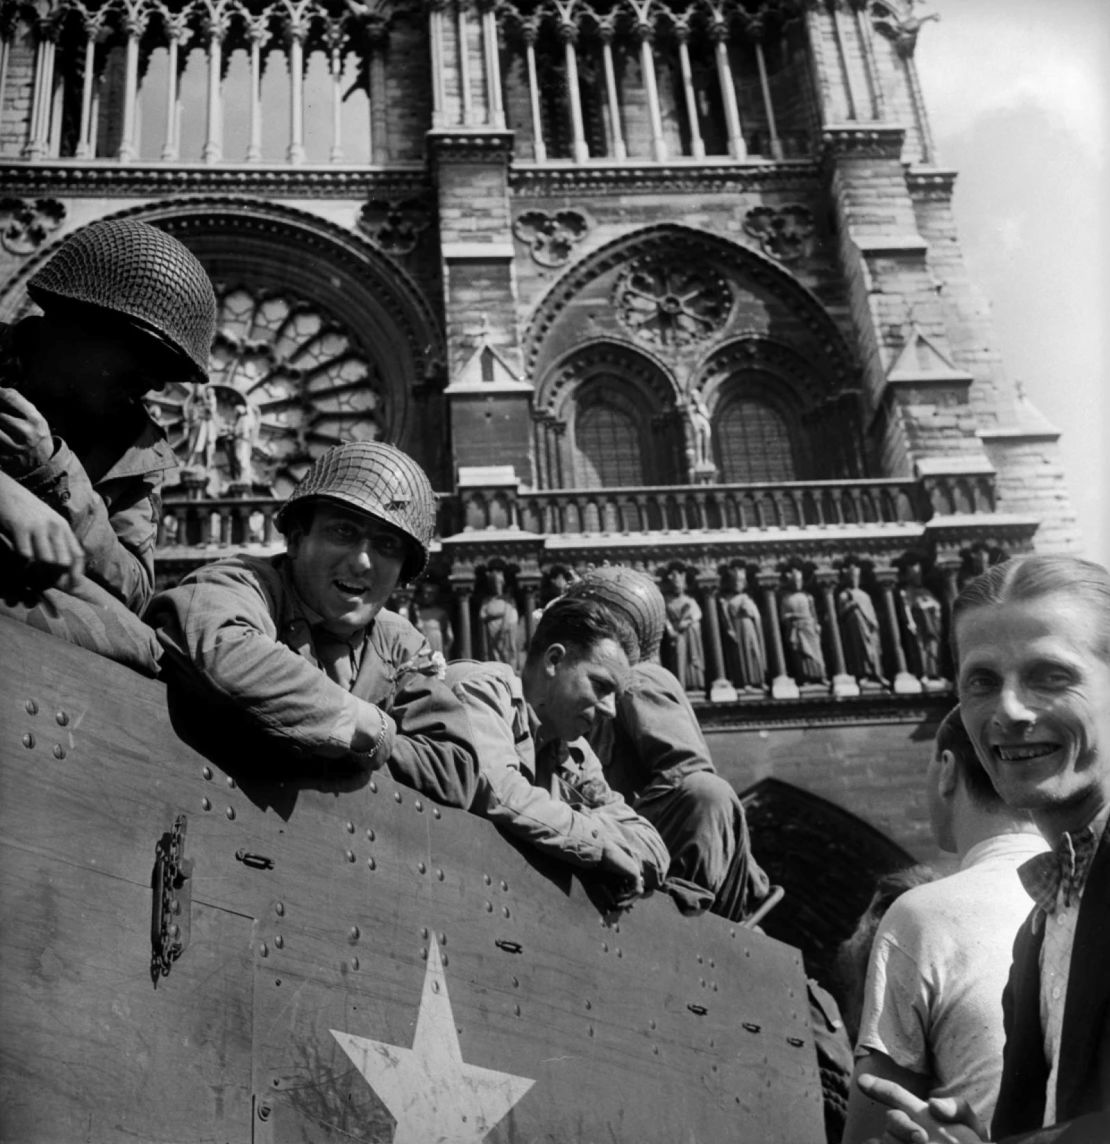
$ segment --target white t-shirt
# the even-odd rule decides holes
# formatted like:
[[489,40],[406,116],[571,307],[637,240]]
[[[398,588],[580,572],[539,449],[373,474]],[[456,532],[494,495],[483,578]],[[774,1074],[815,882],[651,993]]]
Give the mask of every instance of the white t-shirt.
[[906,891],[890,906],[877,932],[868,969],[856,1056],[878,1050],[902,1067],[932,1078],[931,1095],[965,1097],[983,1123],[989,1125],[998,1096],[1004,1041],[1001,999],[1011,965],[1013,939],[1033,906],[1017,875],[1017,866],[1048,846],[1039,835],[1025,833],[998,835],[971,848],[956,874]]

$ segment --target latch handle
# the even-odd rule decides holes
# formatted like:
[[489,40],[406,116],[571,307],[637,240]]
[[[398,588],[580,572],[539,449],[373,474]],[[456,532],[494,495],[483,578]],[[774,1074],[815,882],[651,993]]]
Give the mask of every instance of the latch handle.
[[184,856],[187,817],[183,814],[176,816],[172,829],[163,834],[156,846],[155,861],[152,873],[151,974],[155,988],[160,977],[167,976],[173,963],[184,952],[189,940],[191,904],[191,877],[194,862]]

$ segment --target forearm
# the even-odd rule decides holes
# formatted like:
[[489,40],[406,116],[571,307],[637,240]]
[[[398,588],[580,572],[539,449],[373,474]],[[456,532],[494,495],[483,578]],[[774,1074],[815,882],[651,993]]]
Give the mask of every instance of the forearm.
[[929,1086],[929,1078],[898,1065],[885,1053],[874,1051],[856,1060],[850,1091],[845,1127],[840,1144],[863,1144],[867,1141],[880,1138],[884,1132],[887,1106],[864,1095],[857,1083],[861,1076],[875,1076],[893,1081],[922,1099],[926,1098]]

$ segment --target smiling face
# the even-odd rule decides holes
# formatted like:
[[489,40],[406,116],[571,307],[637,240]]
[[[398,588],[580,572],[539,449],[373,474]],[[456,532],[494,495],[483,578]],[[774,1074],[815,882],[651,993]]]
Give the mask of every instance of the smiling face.
[[616,640],[606,637],[585,652],[559,643],[549,645],[536,669],[525,673],[525,697],[538,715],[545,738],[572,740],[586,735],[598,718],[613,718],[616,712],[616,699],[626,683],[630,668],[628,656]]
[[321,615],[328,631],[345,638],[369,624],[396,588],[407,549],[406,539],[400,532],[368,515],[320,501],[316,507],[308,529],[295,528],[290,531],[287,547],[295,586],[306,604]]
[[973,608],[959,616],[956,633],[960,656],[958,686],[963,723],[1001,798],[1012,807],[1032,810],[1037,825],[1050,837],[1085,826],[1110,799],[1110,665],[1100,643],[1100,618],[1084,599],[1058,592],[1029,599]]

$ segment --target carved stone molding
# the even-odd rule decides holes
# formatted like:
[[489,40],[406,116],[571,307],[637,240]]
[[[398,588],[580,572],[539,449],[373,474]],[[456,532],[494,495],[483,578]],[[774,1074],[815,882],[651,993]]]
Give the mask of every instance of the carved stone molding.
[[752,191],[815,192],[819,176],[818,163],[809,159],[772,162],[747,162],[728,161],[675,164],[602,164],[551,166],[513,166],[510,172],[510,187],[520,197],[536,197],[640,192],[656,194],[696,192],[700,194],[739,193]]
[[846,157],[851,158],[877,158],[898,160],[901,156],[906,132],[904,127],[875,125],[864,126],[852,125],[833,125],[824,127],[822,134],[823,153],[826,158]]
[[911,168],[907,173],[907,186],[912,197],[917,200],[936,201],[951,201],[957,174],[955,170],[939,170],[923,168]]
[[125,164],[101,162],[25,162],[9,160],[0,163],[0,193],[81,197],[204,194],[263,194],[269,197],[308,198],[347,198],[363,200],[373,197],[397,199],[416,195],[432,188],[425,168],[421,165],[375,170],[364,168],[271,168]]
[[744,228],[747,233],[760,241],[762,249],[772,257],[787,263],[801,260],[811,254],[815,227],[812,212],[803,204],[791,204],[777,209],[762,205],[750,209],[745,216]]
[[656,346],[677,347],[705,340],[723,328],[728,319],[733,301],[732,293],[725,278],[709,267],[677,264],[669,258],[648,256],[634,260],[619,276],[613,290],[612,300],[617,319],[636,337]]
[[395,255],[407,255],[415,249],[421,234],[433,223],[434,211],[425,196],[415,198],[391,199],[376,197],[370,199],[359,211],[358,224],[361,230],[384,252]]
[[583,239],[590,229],[590,222],[582,212],[570,209],[549,212],[536,209],[526,211],[519,215],[513,223],[513,233],[517,239],[529,247],[533,260],[542,266],[555,267],[566,264],[570,259],[574,245]]
[[66,216],[66,206],[55,198],[40,198],[32,201],[13,197],[0,198],[0,242],[11,254],[24,255],[32,253],[46,240],[47,236],[61,225]]
[[514,138],[513,132],[490,129],[486,130],[441,128],[429,132],[426,137],[430,151],[438,162],[466,162],[495,160],[508,161],[513,152]]

